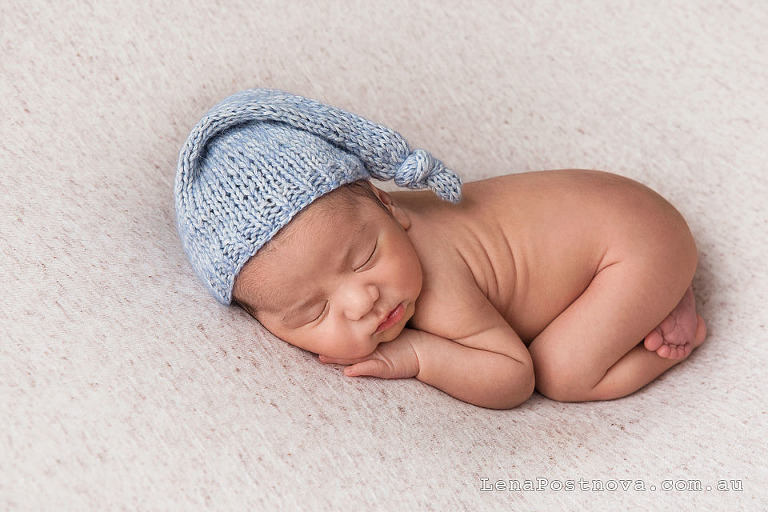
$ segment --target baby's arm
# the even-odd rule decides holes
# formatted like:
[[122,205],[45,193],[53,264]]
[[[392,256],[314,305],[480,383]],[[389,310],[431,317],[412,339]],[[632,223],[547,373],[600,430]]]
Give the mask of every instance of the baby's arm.
[[423,331],[405,328],[398,338],[390,342],[380,344],[374,353],[364,358],[351,360],[339,359],[319,356],[322,363],[350,364],[343,373],[348,376],[372,376],[380,378],[407,378],[414,377],[443,391],[458,399],[483,407],[502,409],[515,407],[530,397],[534,387],[533,368],[531,358],[521,341],[522,351],[517,357],[487,349],[476,348],[472,345],[511,345],[515,342],[504,329],[494,329],[455,341]]
[[[405,378],[414,377],[459,399],[479,406],[499,409],[515,407],[530,397],[534,387],[533,364],[528,350],[514,331],[480,291],[475,288],[476,292],[464,295],[464,300],[449,312],[444,310],[445,302],[421,301],[427,311],[420,311],[420,317],[430,319],[419,326],[430,330],[405,329],[394,341],[380,344],[370,356],[355,360],[333,359],[321,356],[320,360],[325,363],[352,364],[344,370],[347,376],[373,376],[381,378]],[[447,333],[465,333],[448,340]]]
[[422,331],[414,344],[419,363],[418,379],[439,389],[459,399],[479,406],[497,409],[514,408],[529,398],[534,388],[533,364],[526,348],[511,328],[507,325],[489,329],[459,340],[450,340]]

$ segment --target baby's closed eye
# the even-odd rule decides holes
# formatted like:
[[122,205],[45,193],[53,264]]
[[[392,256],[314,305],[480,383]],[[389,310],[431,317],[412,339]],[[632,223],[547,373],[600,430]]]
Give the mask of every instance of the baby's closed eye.
[[375,256],[379,245],[377,239],[374,244],[372,249],[363,263],[358,266],[354,271],[359,272],[367,270],[373,262]]
[[315,323],[321,320],[325,315],[329,308],[328,309],[329,302],[327,299],[322,305],[322,309],[320,309],[318,314],[311,320],[306,324]]

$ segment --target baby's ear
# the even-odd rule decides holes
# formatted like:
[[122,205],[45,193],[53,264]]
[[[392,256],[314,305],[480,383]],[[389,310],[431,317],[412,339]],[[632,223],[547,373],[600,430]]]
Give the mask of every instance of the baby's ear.
[[409,217],[405,211],[396,204],[391,196],[388,192],[379,189],[369,182],[375,194],[384,207],[390,212],[398,223],[406,230],[410,228],[411,222]]

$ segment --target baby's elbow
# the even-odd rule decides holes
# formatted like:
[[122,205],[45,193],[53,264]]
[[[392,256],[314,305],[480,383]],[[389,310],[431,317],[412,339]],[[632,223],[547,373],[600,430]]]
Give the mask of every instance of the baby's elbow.
[[516,384],[518,387],[517,397],[514,404],[511,408],[516,407],[529,399],[533,394],[535,387],[535,378],[532,360],[523,364],[524,369],[521,373]]
[[532,360],[521,362],[516,362],[515,366],[509,370],[509,374],[498,394],[496,400],[495,409],[513,409],[529,399],[533,393],[535,388],[535,378]]

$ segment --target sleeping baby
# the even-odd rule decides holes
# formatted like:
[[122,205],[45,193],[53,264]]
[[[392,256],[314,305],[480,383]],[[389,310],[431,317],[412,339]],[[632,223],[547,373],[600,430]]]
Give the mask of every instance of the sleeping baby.
[[[705,339],[705,323],[697,314],[691,283],[697,262],[696,245],[682,216],[658,194],[632,180],[602,172],[574,170],[514,174],[465,184],[425,150],[413,151],[398,133],[340,109],[279,91],[260,89],[239,92],[213,107],[192,131],[180,154],[175,186],[178,232],[196,273],[220,302],[240,305],[275,336],[318,355],[322,363],[345,365],[345,375],[419,379],[461,400],[487,408],[514,408],[535,391],[559,401],[609,400],[631,394],[689,356]],[[424,190],[384,192],[371,179]]]

